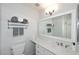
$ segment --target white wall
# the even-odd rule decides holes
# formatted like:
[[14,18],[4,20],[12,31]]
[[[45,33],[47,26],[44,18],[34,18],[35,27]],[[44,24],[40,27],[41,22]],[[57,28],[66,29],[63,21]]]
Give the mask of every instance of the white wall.
[[[34,46],[32,42],[31,43],[31,38],[32,40],[34,35],[35,36],[37,32],[37,21],[39,17],[38,16],[39,13],[38,12],[32,5],[33,4],[2,4],[1,7],[1,18],[2,16],[1,23],[2,27],[1,28],[2,31],[1,32],[2,37],[1,42],[1,53],[7,55],[5,54],[10,54],[10,47],[18,42],[18,41],[23,40],[23,41],[26,40],[25,52],[23,53],[28,54],[33,54],[34,50]],[[25,29],[24,32],[24,36],[13,37],[12,33],[12,29],[8,29],[8,20],[10,20],[12,16],[18,16],[19,17],[28,18],[29,22],[29,24],[28,29]]]
[[[71,10],[76,9],[78,4],[76,3],[59,3],[58,5],[58,9],[51,15],[53,16],[57,14],[63,13],[68,11]],[[45,13],[44,9],[41,9],[40,12],[40,20],[43,20],[43,18],[50,17],[49,15],[45,15]],[[39,33],[41,33],[40,31]],[[42,25],[41,24],[41,26],[42,26]],[[43,26],[43,28],[44,28],[44,27]]]
[[1,53],[1,4],[0,6],[0,55]]
[[[56,10],[53,14],[53,15],[60,14],[58,13],[63,13],[76,8],[77,7],[77,3],[59,3],[58,6],[57,12]],[[40,13],[41,16],[40,19],[47,17],[49,16],[44,14],[44,9],[42,9]]]

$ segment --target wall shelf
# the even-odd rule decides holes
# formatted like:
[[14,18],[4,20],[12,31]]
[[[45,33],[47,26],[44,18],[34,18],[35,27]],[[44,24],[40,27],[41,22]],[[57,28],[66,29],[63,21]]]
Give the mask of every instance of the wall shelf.
[[29,24],[25,24],[18,22],[14,22],[8,21],[8,28],[22,28],[26,29],[28,25]]

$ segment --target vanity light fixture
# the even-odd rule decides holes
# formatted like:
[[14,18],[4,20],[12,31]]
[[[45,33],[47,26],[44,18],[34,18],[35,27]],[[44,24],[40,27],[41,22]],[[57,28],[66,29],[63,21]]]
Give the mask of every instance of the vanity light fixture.
[[34,5],[40,8],[44,9],[45,12],[43,12],[47,15],[51,15],[58,10],[58,5],[60,4],[52,3],[37,3]]
[[54,12],[58,10],[58,4],[53,4],[45,9],[45,14],[48,15],[52,15]]

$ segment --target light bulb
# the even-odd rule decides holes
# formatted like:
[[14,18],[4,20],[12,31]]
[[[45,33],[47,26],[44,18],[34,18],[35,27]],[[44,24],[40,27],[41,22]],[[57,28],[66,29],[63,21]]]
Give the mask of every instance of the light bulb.
[[52,11],[57,11],[58,9],[58,4],[54,4],[56,5],[52,5],[45,9],[45,13],[54,12]]

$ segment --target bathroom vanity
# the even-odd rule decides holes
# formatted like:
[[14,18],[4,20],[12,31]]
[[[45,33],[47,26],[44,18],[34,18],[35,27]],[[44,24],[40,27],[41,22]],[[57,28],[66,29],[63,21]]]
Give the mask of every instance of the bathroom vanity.
[[53,15],[49,17],[43,19],[39,21],[38,30],[39,34],[38,32],[38,37],[35,39],[32,40],[36,43],[36,54],[39,55],[56,55],[54,54],[59,55],[79,55],[79,15],[78,17],[79,13],[78,12],[79,8],[77,7],[76,9],[70,10],[66,12],[57,14],[55,15]]

